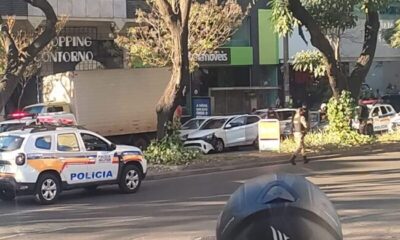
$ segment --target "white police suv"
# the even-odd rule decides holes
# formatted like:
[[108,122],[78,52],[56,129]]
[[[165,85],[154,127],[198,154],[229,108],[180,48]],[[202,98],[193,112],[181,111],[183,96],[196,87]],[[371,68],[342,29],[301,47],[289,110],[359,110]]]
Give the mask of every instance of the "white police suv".
[[146,175],[147,163],[140,149],[132,146],[115,145],[97,134],[78,127],[37,126],[19,130],[7,132],[0,134],[0,198],[4,201],[11,201],[19,194],[33,194],[40,204],[51,204],[55,202],[62,191],[75,188],[85,188],[89,190],[95,190],[99,185],[118,184],[120,189],[124,193],[133,193],[137,191]]

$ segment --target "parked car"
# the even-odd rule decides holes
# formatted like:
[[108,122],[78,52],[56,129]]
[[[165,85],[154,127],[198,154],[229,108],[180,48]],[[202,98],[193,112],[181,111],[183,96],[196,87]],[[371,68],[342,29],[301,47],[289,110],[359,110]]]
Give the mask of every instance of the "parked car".
[[197,149],[206,154],[212,151],[219,152],[223,152],[226,148],[250,145],[258,143],[258,124],[260,117],[256,115],[241,115],[237,116],[215,117],[208,120],[199,130],[188,135],[187,139],[184,144],[185,147]]
[[280,130],[282,137],[286,137],[292,134],[292,126],[291,128],[292,123],[292,119],[296,112],[296,109],[290,108],[284,108],[282,109],[261,109],[256,111],[255,114],[259,116],[263,119],[278,119],[280,123]]
[[183,141],[186,140],[189,134],[196,131],[200,129],[202,125],[206,123],[207,120],[211,118],[212,117],[197,117],[189,120],[181,126],[180,132],[180,136]]
[[396,112],[392,106],[388,104],[375,104],[373,105],[362,105],[357,108],[357,119],[352,120],[352,127],[357,130],[361,133],[369,135],[373,135],[376,132],[388,131],[390,128],[393,117],[394,119],[397,115]]

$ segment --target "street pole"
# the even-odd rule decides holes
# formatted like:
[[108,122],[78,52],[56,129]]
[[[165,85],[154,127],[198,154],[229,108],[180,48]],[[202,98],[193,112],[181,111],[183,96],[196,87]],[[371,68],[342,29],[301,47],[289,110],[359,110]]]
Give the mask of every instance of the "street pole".
[[284,100],[285,104],[284,104],[286,107],[292,107],[290,106],[289,106],[290,98],[290,89],[289,91],[290,77],[289,58],[289,39],[287,34],[283,39],[283,58],[284,62],[283,69],[283,77],[284,81],[283,85],[284,89],[283,88],[284,94]]

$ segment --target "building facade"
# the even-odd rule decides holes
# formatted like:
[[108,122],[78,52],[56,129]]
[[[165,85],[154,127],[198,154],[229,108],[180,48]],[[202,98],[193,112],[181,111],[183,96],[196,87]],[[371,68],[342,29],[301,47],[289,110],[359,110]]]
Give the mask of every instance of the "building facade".
[[[383,38],[383,32],[387,29],[393,27],[395,20],[400,18],[400,3],[394,3],[385,10],[380,13],[380,24],[381,26],[374,61],[364,82],[370,86],[375,94],[381,96],[385,94],[389,85],[400,90],[400,49],[393,49]],[[362,50],[364,35],[365,16],[360,14],[356,27],[345,32],[342,37],[340,47],[342,65],[348,74],[354,69],[355,63]],[[314,91],[315,79],[310,74],[302,72],[298,72],[291,69],[290,76],[291,93],[295,102],[306,102],[319,104],[327,99],[330,95],[329,90],[329,86],[325,83],[327,91],[320,93],[317,99],[314,92],[310,96],[310,91]],[[293,62],[293,57],[297,52],[311,50],[316,50],[311,44],[309,34],[304,27],[304,33],[307,43],[300,37],[298,31],[294,31],[293,35],[289,39],[289,50],[290,62]],[[279,41],[280,62],[283,63],[283,49],[282,38]]]
[[[192,111],[191,106],[192,98],[205,97],[211,97],[211,113],[218,115],[250,112],[254,108],[263,108],[273,106],[278,95],[279,90],[278,81],[279,68],[278,41],[277,35],[273,33],[273,29],[269,19],[271,14],[267,7],[267,1],[265,0],[255,2],[246,0],[247,1],[239,1],[243,8],[252,3],[251,11],[241,26],[227,45],[211,54],[201,54],[198,58],[201,67],[192,74],[189,94],[186,103],[186,113],[190,115]],[[114,36],[111,29],[117,29],[123,31],[135,24],[134,14],[135,10],[145,5],[144,0],[49,0],[58,17],[67,16],[69,20],[60,35],[52,42],[57,48],[56,52],[43,56],[45,61],[41,74],[43,76],[70,71],[88,71],[100,68],[105,69],[127,68],[123,51],[114,44]],[[16,16],[17,21],[16,28],[32,32],[38,25],[43,24],[44,14],[38,9],[33,7],[22,0],[3,0],[0,6],[0,12],[2,16],[11,15]],[[37,84],[33,81],[24,97],[23,106],[38,101]]]

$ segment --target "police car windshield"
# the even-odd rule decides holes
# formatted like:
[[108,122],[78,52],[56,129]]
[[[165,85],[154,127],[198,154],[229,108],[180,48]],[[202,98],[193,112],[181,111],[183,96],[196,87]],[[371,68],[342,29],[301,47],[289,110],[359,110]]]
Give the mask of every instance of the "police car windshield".
[[0,136],[0,152],[4,152],[17,150],[18,149],[21,147],[23,140],[23,138],[15,136]]
[[228,119],[229,118],[225,118],[221,119],[212,119],[210,120],[206,123],[205,123],[201,129],[203,130],[210,129],[216,129],[221,128]]
[[24,108],[24,112],[31,114],[35,114],[42,113],[44,106],[36,106],[32,107]]
[[184,130],[194,130],[199,128],[201,124],[206,120],[204,119],[192,119],[190,120],[184,124],[182,125],[181,129]]

